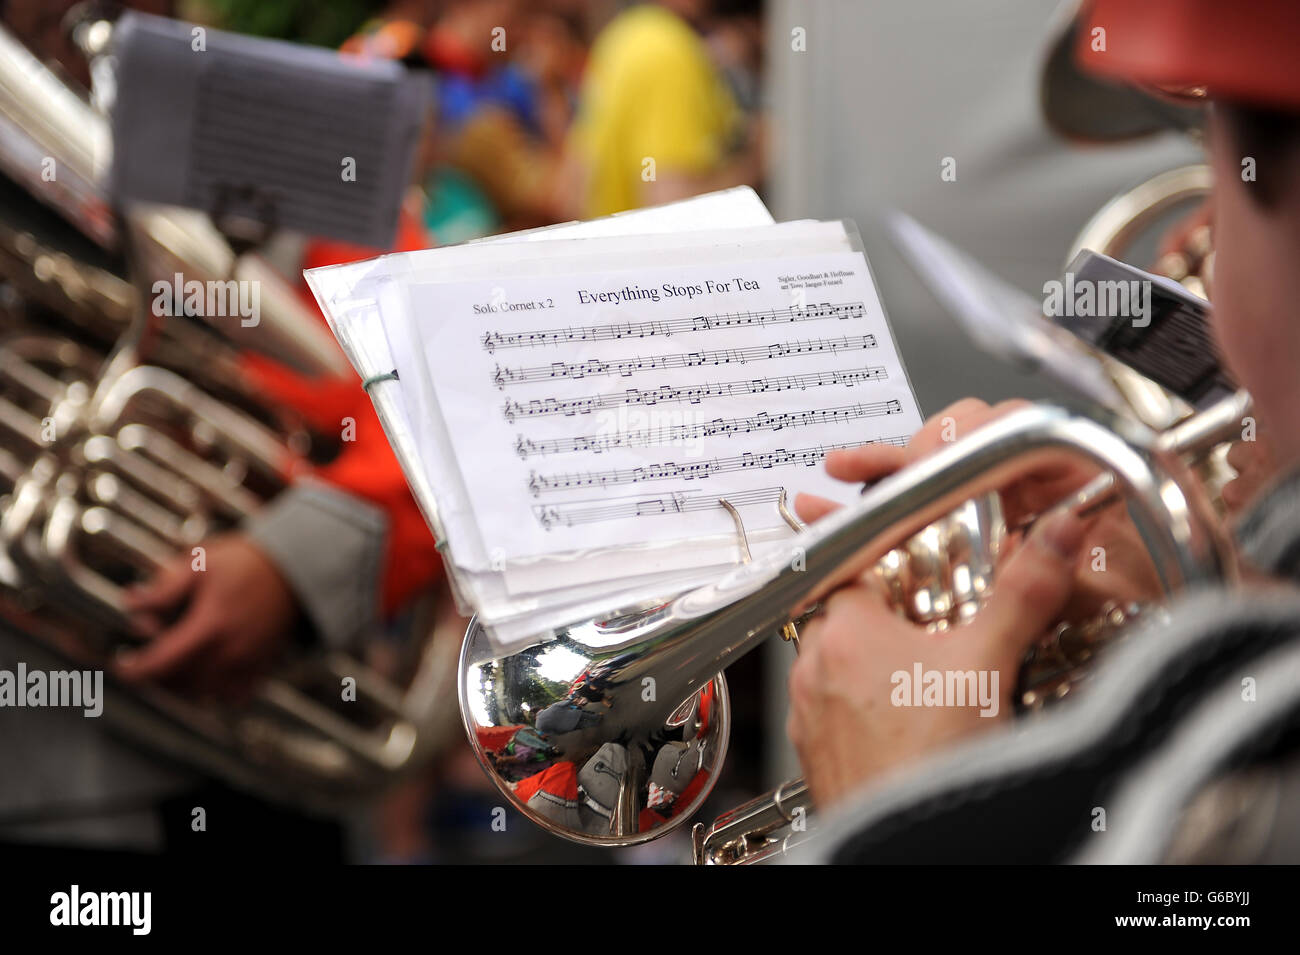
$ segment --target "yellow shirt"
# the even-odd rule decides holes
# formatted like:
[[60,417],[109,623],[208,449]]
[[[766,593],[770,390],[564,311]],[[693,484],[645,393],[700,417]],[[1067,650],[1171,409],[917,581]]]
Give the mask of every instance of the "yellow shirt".
[[604,215],[644,205],[644,185],[654,177],[675,173],[707,174],[719,168],[739,125],[740,111],[700,37],[690,26],[670,11],[655,5],[635,6],[616,17],[598,36],[589,57],[571,143],[587,170],[585,208],[587,217]]

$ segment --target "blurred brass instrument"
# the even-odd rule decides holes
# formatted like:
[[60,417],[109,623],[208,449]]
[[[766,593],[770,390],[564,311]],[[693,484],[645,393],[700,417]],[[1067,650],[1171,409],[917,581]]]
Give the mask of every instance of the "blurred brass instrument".
[[[1032,406],[992,423],[868,489],[860,500],[799,533],[787,552],[742,565],[715,584],[657,604],[562,628],[505,657],[496,657],[475,623],[467,632],[460,673],[462,716],[483,769],[522,813],[548,830],[586,844],[630,845],[658,837],[682,825],[707,797],[725,755],[729,727],[723,667],[776,632],[797,643],[797,626],[834,587],[866,571],[873,573],[900,614],[935,631],[958,627],[976,613],[995,585],[997,559],[1008,529],[997,490],[1051,456],[1067,455],[1098,468],[1101,475],[1057,506],[1083,511],[1125,502],[1164,593],[1235,576],[1235,558],[1214,501],[1223,475],[1205,466],[1240,430],[1251,403],[1242,392],[1193,417],[1178,400],[1106,358],[1136,402],[1131,416],[1102,422],[1047,405]],[[805,782],[797,778],[693,831],[693,854],[698,864],[750,864],[770,860],[807,837],[812,804]],[[1016,694],[1021,709],[1033,710],[1065,696],[1086,676],[1089,662],[1137,616],[1161,612],[1159,606],[1109,605],[1095,619],[1062,623],[1026,656]],[[1116,199],[1085,231],[1080,242],[1109,255],[1123,255],[1137,224],[1208,188],[1203,173],[1180,171]],[[545,716],[561,708],[577,712],[578,717],[560,725]],[[540,775],[553,777],[545,791],[533,785]]]
[[[243,387],[237,348],[254,347],[302,371],[314,374],[350,373],[328,333],[278,274],[252,256],[237,256],[205,215],[174,209],[144,209],[125,219],[108,209],[98,184],[109,139],[104,117],[0,27],[0,166],[8,196],[0,218],[0,628],[65,666],[104,668],[133,639],[122,608],[122,588],[248,517],[327,451],[285,410],[269,405]],[[435,641],[434,615],[445,617],[445,602],[417,611],[410,635],[362,658],[321,648],[295,648],[246,703],[200,703],[161,687],[127,688],[106,669],[104,721],[147,748],[272,798],[329,810],[371,794],[423,763],[455,726],[445,702],[455,670],[456,639]],[[150,277],[259,281],[262,313],[256,329],[241,329],[239,319],[151,321]],[[121,277],[121,252],[129,244],[131,280]],[[343,701],[343,679],[355,680],[356,700]],[[91,37],[103,43],[108,24],[91,25]],[[78,237],[50,209],[82,229]],[[42,160],[57,174],[42,179]]]
[[[1189,205],[1207,197],[1211,186],[1209,166],[1197,164],[1179,167],[1157,175],[1112,198],[1082,227],[1069,252],[1067,263],[1086,248],[1126,261],[1149,252],[1140,248],[1144,239]],[[1192,413],[1189,406],[1150,380],[1105,355],[1098,355],[1137,420],[1159,431],[1169,428]],[[1189,291],[1205,299],[1211,286],[1214,256],[1209,224],[1202,224],[1190,230],[1179,248],[1157,257],[1152,271],[1181,283]]]

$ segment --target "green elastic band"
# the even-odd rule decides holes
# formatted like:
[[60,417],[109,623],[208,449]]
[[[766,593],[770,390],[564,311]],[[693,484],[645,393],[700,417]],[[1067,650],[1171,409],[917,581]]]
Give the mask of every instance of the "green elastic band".
[[363,389],[368,391],[372,385],[380,382],[392,380],[399,380],[396,370],[386,373],[378,374],[365,379],[362,383]]

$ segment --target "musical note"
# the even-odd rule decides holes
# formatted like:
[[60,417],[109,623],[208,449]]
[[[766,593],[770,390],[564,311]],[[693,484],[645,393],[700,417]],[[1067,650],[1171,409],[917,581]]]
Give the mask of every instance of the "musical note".
[[858,447],[874,443],[905,447],[909,436],[899,435],[871,441],[850,442],[790,450],[784,449],[762,452],[744,452],[738,455],[680,464],[668,462],[646,466],[600,471],[574,472],[546,475],[531,471],[527,487],[535,497],[541,494],[667,480],[689,480],[706,479],[714,475],[757,469],[766,470],[779,467],[800,466],[811,467],[822,462],[830,451]]
[[[693,494],[676,492],[664,497],[635,499],[618,502],[573,502],[562,504],[533,505],[533,514],[544,529],[549,530],[558,526],[570,527],[615,520],[707,511],[718,509],[718,495],[709,493]],[[777,503],[784,490],[782,486],[727,493],[727,500],[737,507]]]
[[831,354],[875,348],[877,344],[876,336],[868,335],[775,343],[770,345],[712,350],[664,356],[640,357],[610,361],[591,360],[570,363],[558,362],[542,365],[515,368],[496,366],[493,375],[493,383],[502,390],[507,385],[562,379],[577,380],[595,376],[629,376],[642,371],[730,364],[744,364],[753,361],[817,354]]
[[627,406],[644,406],[680,402],[698,403],[709,398],[765,393],[839,385],[850,387],[869,381],[887,379],[885,366],[869,366],[861,368],[818,372],[789,376],[769,377],[740,381],[720,382],[674,387],[665,385],[648,391],[634,388],[623,391],[569,399],[545,398],[523,402],[507,398],[503,408],[505,419],[513,423],[518,417],[534,418],[543,416],[589,414],[599,410]]
[[903,413],[902,405],[897,399],[869,402],[795,412],[768,413],[764,412],[749,416],[654,428],[535,441],[519,434],[514,449],[521,459],[529,456],[584,452],[601,453],[620,448],[644,447],[685,442],[717,436],[733,437],[737,435],[830,424]]
[[670,337],[674,334],[742,327],[761,327],[770,325],[835,318],[841,320],[860,318],[865,314],[865,304],[859,301],[850,303],[810,305],[751,312],[697,316],[674,319],[604,324],[600,325],[546,329],[512,333],[508,332],[487,331],[480,340],[482,348],[492,354],[499,348],[523,348],[574,342],[619,340],[627,338]]

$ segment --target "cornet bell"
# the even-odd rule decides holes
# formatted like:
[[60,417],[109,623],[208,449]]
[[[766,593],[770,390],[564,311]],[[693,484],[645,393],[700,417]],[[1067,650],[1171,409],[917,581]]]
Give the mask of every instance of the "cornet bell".
[[656,838],[686,822],[710,794],[723,764],[731,725],[726,684],[721,672],[682,696],[678,683],[649,672],[643,639],[655,608],[561,630],[555,638],[507,657],[495,658],[477,621],[470,624],[461,656],[460,704],[470,742],[485,771],[522,814],[549,831],[583,843],[624,846]]

